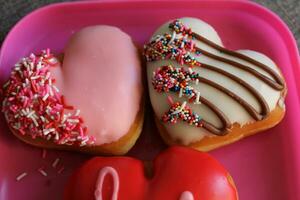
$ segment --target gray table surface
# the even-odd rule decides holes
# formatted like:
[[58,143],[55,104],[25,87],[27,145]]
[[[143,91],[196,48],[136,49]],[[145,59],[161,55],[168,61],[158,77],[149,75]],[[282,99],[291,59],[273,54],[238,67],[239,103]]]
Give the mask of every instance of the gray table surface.
[[[2,42],[5,36],[12,26],[25,15],[35,9],[42,6],[52,3],[56,2],[60,2],[63,0],[0,0],[0,43]],[[297,41],[299,48],[300,44],[300,0],[253,0],[256,2],[263,5],[278,14],[286,23],[290,29],[293,33]]]

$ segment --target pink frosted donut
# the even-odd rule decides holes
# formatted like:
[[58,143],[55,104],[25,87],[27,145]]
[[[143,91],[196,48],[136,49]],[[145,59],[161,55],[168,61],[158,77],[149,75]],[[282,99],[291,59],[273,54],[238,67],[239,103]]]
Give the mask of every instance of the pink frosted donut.
[[13,69],[10,77],[3,87],[4,97],[2,110],[6,118],[9,127],[16,136],[25,142],[36,146],[63,149],[69,149],[94,153],[115,154],[124,154],[133,146],[141,131],[143,119],[141,68],[138,52],[131,39],[128,35],[117,28],[108,26],[95,26],[85,28],[73,35],[65,48],[63,59],[58,59],[48,49],[37,55],[32,54],[28,57],[22,59]]

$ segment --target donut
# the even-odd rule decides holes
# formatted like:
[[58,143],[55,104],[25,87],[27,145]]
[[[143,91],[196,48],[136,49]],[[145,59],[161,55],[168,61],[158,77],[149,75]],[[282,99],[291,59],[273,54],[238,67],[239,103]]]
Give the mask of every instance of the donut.
[[223,166],[208,154],[184,147],[172,147],[160,153],[155,159],[153,163],[144,164],[142,161],[129,157],[95,157],[85,163],[76,171],[73,174],[68,181],[64,193],[63,200],[100,200],[105,199],[118,200],[192,200],[238,200],[238,194],[232,178]]
[[234,142],[243,138],[273,127],[283,119],[285,112],[285,105],[284,101],[287,90],[284,78],[280,70],[272,60],[262,53],[250,50],[241,50],[233,51],[224,47],[220,38],[214,28],[202,20],[194,18],[182,18],[164,23],[153,35],[151,39],[144,47],[144,56],[147,61],[147,74],[150,97],[155,116],[156,123],[160,133],[165,142],[170,145],[185,145],[205,152]]
[[138,51],[129,35],[115,27],[100,25],[83,28],[72,36],[65,47],[63,54],[54,54],[48,49],[21,59],[13,68],[9,79],[3,86],[2,112],[12,133],[24,142],[39,147],[78,151],[98,154],[123,155],[133,146],[140,134],[143,125],[144,109],[142,95],[141,65]]

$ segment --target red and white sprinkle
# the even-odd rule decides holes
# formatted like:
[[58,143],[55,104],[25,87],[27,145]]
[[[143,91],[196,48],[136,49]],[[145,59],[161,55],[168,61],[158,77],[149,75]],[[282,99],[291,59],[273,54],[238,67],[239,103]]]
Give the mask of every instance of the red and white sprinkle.
[[22,173],[16,177],[16,181],[20,181],[21,180],[28,175],[27,172],[24,172]]
[[55,168],[56,168],[60,160],[59,158],[56,158],[52,164],[52,167]]
[[63,166],[56,172],[59,174],[61,174],[65,169]]
[[57,144],[72,145],[82,146],[95,143],[94,142],[96,138],[87,136],[87,129],[84,125],[82,119],[79,115],[81,111],[73,108],[73,106],[67,105],[63,96],[59,93],[59,89],[54,85],[55,81],[51,76],[50,67],[56,67],[58,63],[58,59],[51,54],[49,49],[42,51],[41,55],[30,54],[30,56],[22,59],[15,67],[11,73],[10,79],[3,85],[3,95],[2,110],[10,127],[12,128],[21,135],[30,135],[33,139],[38,137],[50,140]]
[[42,158],[45,159],[47,155],[47,151],[48,150],[44,149],[42,151]]
[[39,173],[46,177],[47,176],[48,176],[47,172],[42,168],[39,168],[38,171]]

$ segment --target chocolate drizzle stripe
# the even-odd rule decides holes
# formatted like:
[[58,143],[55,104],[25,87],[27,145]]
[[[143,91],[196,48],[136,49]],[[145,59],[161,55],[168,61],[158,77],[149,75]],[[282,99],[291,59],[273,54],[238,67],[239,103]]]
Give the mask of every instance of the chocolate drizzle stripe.
[[252,68],[237,62],[220,56],[215,55],[202,49],[198,47],[195,47],[197,51],[199,51],[204,55],[213,59],[229,64],[234,67],[242,69],[250,73],[270,86],[274,89],[277,90],[281,90],[285,87],[284,86],[276,82],[275,82],[271,79],[263,74],[260,73],[256,70]]
[[[257,120],[260,120],[266,117],[269,113],[270,112],[269,107],[266,101],[265,100],[257,90],[256,90],[250,85],[246,82],[238,77],[228,72],[217,67],[212,66],[207,64],[203,64],[202,62],[201,67],[215,72],[216,72],[225,76],[238,83],[243,87],[247,89],[257,100],[259,103],[261,108],[261,112],[259,113],[253,109],[252,110],[252,105],[251,107],[247,102],[242,106],[250,106],[251,108],[245,108],[252,117]],[[230,95],[229,95],[229,96],[233,97]]]
[[[266,81],[266,83],[273,87],[275,89],[279,90],[283,90],[285,87],[284,80],[273,70],[269,67],[264,64],[245,55],[238,52],[229,50],[205,38],[194,32],[192,32],[192,37],[208,45],[209,46],[214,48],[221,52],[237,58],[241,59],[254,65],[262,69],[272,76],[274,78],[276,82],[273,81],[269,79],[262,79]],[[245,68],[245,65],[240,64],[234,61],[214,55],[216,59],[225,62],[230,63],[227,61],[230,61],[232,65],[237,65],[235,66],[240,67],[244,66],[243,69]],[[262,75],[260,74],[257,78],[261,78]],[[210,54],[210,56],[212,55],[214,54]]]
[[219,128],[210,123],[203,119],[202,121],[203,127],[204,128],[214,134],[219,136],[226,135],[227,133],[227,129],[231,128],[231,123],[224,113],[212,103],[203,97],[200,97],[200,101],[215,113],[221,121],[223,126],[221,127],[223,128]]
[[199,77],[199,82],[201,82],[211,86],[216,89],[222,92],[230,97],[243,107],[244,107],[247,112],[256,120],[258,120],[262,119],[261,115],[248,103],[240,97],[233,92],[218,84],[208,79],[201,77]]

